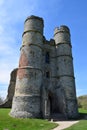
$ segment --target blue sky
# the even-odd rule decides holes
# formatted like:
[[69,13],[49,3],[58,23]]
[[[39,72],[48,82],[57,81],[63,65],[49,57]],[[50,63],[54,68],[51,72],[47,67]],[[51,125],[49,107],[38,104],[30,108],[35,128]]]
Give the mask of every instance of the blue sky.
[[44,34],[48,40],[53,37],[54,28],[57,27],[61,25],[66,25],[70,28],[71,32],[72,49],[74,60],[73,59],[74,65],[74,70],[76,81],[76,86],[77,96],[84,95],[82,94],[87,94],[87,78],[86,73],[87,75],[87,68],[86,70],[87,64],[87,15],[87,0],[38,0],[0,0],[0,96],[5,97],[7,93],[7,89],[9,84],[10,78],[10,73],[14,68],[18,67],[19,58],[20,54],[20,49],[22,41],[22,35],[24,26],[24,22],[27,17],[31,15],[36,15],[42,17],[44,20]]

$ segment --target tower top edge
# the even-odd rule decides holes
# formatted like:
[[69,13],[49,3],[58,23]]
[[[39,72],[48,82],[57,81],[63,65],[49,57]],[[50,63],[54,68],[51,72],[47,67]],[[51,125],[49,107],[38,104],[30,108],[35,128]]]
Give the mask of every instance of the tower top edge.
[[28,16],[25,21],[25,22],[31,19],[37,19],[43,22],[44,22],[43,18],[33,15],[29,16]]
[[60,27],[56,27],[54,30],[54,33],[59,32],[65,32],[70,33],[70,31],[69,27],[65,25],[61,25]]

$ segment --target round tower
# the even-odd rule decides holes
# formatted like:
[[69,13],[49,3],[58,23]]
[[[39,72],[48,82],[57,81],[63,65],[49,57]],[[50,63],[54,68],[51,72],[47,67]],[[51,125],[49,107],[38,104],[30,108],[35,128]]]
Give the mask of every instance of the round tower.
[[62,96],[63,94],[64,99],[60,99],[62,103],[63,104],[59,106],[62,106],[64,114],[69,118],[73,118],[77,117],[78,113],[77,108],[76,93],[75,86],[75,82],[73,66],[73,61],[72,52],[71,47],[72,49],[70,35],[70,31],[68,27],[63,25],[64,26],[60,26],[60,28],[56,28],[54,32],[54,38],[56,46],[57,54],[56,56],[57,60],[57,73],[58,83],[58,87],[60,87],[62,91],[62,94],[59,94]]
[[42,65],[41,67],[42,60],[41,55],[42,57],[42,53],[43,35],[43,19],[39,17],[35,16],[30,16],[25,20],[24,29],[22,44],[20,58],[19,63],[19,67],[17,73],[16,86],[15,90],[15,94],[13,100],[12,108],[10,114],[11,116],[21,118],[25,118],[40,117],[41,115],[40,97],[40,88],[42,84]]

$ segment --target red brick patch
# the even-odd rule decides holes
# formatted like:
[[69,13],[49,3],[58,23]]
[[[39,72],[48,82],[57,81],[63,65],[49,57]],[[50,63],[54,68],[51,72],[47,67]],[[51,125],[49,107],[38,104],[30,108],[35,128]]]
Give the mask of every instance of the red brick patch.
[[25,52],[23,51],[20,57],[19,66],[19,67],[28,66],[28,60]]

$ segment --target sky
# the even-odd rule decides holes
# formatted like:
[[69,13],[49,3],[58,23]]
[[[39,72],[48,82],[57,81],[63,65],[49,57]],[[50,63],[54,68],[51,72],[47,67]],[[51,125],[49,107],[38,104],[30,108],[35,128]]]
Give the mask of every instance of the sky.
[[0,0],[0,95],[3,99],[4,98],[6,97],[10,79],[10,74],[13,69],[18,67],[18,65],[20,54],[20,48],[22,44],[22,35],[24,27],[24,22],[27,17],[31,15],[35,15],[43,18],[44,20],[44,34],[47,40],[49,40],[54,37],[53,36],[55,27],[59,27],[61,25],[66,25],[70,28],[71,34],[72,50],[73,56],[74,72],[75,76],[76,88],[77,96],[83,95],[87,95],[87,0]]

